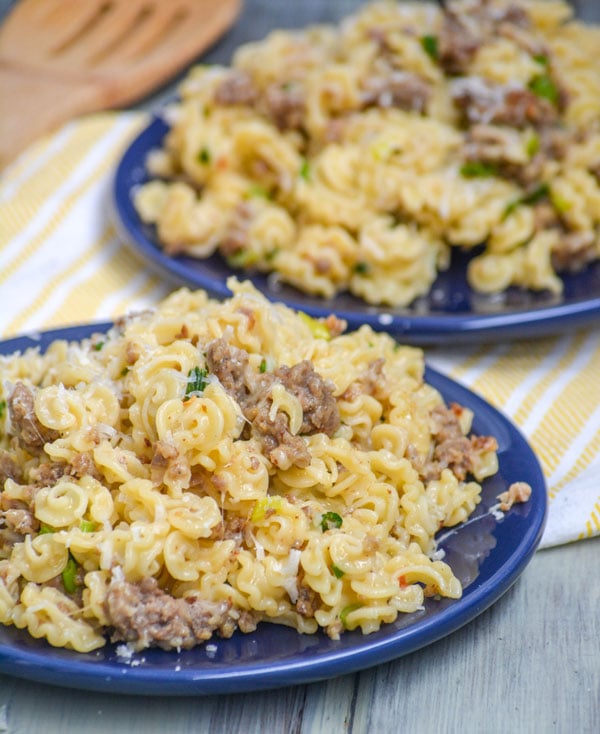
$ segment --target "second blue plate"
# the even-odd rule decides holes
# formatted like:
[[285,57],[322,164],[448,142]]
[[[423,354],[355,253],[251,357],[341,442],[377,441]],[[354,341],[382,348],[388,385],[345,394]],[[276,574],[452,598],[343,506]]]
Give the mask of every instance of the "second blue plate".
[[318,317],[334,313],[347,321],[351,330],[365,323],[377,330],[384,330],[399,336],[408,344],[439,344],[460,341],[489,341],[535,337],[553,334],[597,320],[600,315],[600,262],[594,263],[581,273],[563,276],[565,288],[562,296],[511,289],[500,298],[485,297],[470,290],[465,277],[468,255],[455,250],[450,269],[439,275],[428,296],[405,308],[374,307],[347,293],[342,293],[331,299],[325,299],[305,294],[286,284],[274,285],[267,275],[232,270],[219,254],[201,260],[182,255],[174,257],[165,254],[159,246],[154,229],[142,223],[133,204],[133,191],[148,179],[145,164],[147,153],[160,146],[167,129],[163,120],[157,117],[129,146],[118,165],[113,188],[113,207],[116,224],[123,241],[160,274],[168,277],[176,284],[203,289],[218,297],[230,296],[226,283],[229,275],[251,280],[269,299],[279,301]]

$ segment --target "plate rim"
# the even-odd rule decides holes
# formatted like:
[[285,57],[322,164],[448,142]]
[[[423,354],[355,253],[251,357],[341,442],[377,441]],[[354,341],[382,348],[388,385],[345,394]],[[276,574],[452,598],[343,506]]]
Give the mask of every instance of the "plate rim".
[[[551,335],[568,326],[583,326],[600,314],[600,295],[563,303],[516,308],[504,313],[449,312],[430,315],[415,313],[394,312],[394,307],[364,305],[364,310],[354,311],[337,306],[334,299],[322,299],[322,305],[316,306],[301,300],[308,295],[297,291],[297,297],[278,298],[275,290],[260,288],[270,301],[280,300],[293,308],[300,308],[313,317],[325,317],[334,312],[355,329],[364,322],[377,331],[386,330],[414,345],[438,344],[458,340],[462,343],[473,342],[498,341],[507,337],[520,338]],[[224,298],[232,295],[223,279],[215,280],[209,273],[203,274],[205,260],[184,255],[175,257],[166,255],[141,229],[141,222],[129,195],[134,186],[127,183],[132,170],[141,181],[146,172],[140,161],[140,147],[144,157],[164,136],[169,128],[160,111],[155,111],[150,121],[129,143],[117,164],[111,184],[109,214],[121,241],[139,258],[159,275],[167,278],[175,285],[205,289],[217,297]],[[228,274],[253,281],[257,276],[264,279],[266,275],[230,269]],[[195,263],[191,272],[186,261]]]
[[[502,597],[525,570],[541,540],[546,521],[548,506],[546,482],[539,460],[520,429],[503,413],[478,394],[459,382],[426,365],[425,380],[441,392],[446,401],[455,400],[474,410],[476,432],[497,426],[508,434],[510,451],[526,454],[527,471],[523,473],[534,487],[533,502],[525,532],[519,537],[506,561],[479,583],[476,578],[460,599],[451,601],[438,613],[418,619],[414,623],[396,630],[390,625],[390,635],[376,633],[378,637],[356,635],[359,644],[300,660],[297,654],[289,660],[264,663],[253,662],[241,668],[219,666],[215,675],[194,667],[177,669],[175,663],[167,669],[139,666],[133,667],[119,661],[93,662],[94,654],[67,653],[78,656],[74,660],[51,656],[54,650],[43,640],[30,640],[31,644],[42,647],[32,652],[0,641],[0,672],[29,680],[83,690],[141,695],[155,694],[169,696],[226,694],[271,689],[291,685],[305,684],[369,668],[407,655],[446,637],[472,621]],[[0,341],[0,356],[33,346],[44,346],[57,338],[75,340],[108,330],[114,322],[90,322],[17,336]],[[268,635],[268,626],[264,625],[261,632]],[[499,455],[502,470],[504,449]],[[495,529],[502,528],[502,522],[496,522]],[[8,635],[15,629],[7,626]]]

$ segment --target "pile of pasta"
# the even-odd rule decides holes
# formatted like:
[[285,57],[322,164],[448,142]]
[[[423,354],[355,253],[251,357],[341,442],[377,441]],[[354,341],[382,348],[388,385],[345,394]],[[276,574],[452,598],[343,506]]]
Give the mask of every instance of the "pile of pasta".
[[180,86],[180,101],[164,112],[170,128],[161,148],[151,152],[147,164],[149,179],[135,194],[135,206],[143,222],[156,226],[157,238],[167,254],[205,258],[218,251],[232,267],[272,273],[271,277],[327,299],[345,290],[370,303],[402,307],[429,292],[440,270],[448,268],[453,247],[473,253],[466,276],[473,289],[484,294],[497,294],[512,286],[561,294],[564,285],[558,273],[579,270],[600,257],[600,57],[600,28],[574,20],[569,5],[559,0],[453,0],[444,5],[431,2],[384,2],[365,5],[338,26],[316,26],[298,31],[274,31],[262,41],[240,46],[229,66],[197,66]]
[[21,628],[53,645],[87,652],[118,639],[138,650],[147,647],[188,648],[216,636],[250,631],[264,621],[292,626],[304,634],[324,630],[333,638],[358,627],[365,634],[423,607],[425,597],[461,597],[461,585],[435,544],[436,532],[466,520],[480,501],[482,480],[498,471],[496,440],[470,434],[472,412],[457,405],[446,406],[440,393],[424,381],[424,354],[366,326],[348,334],[335,316],[320,321],[265,299],[251,284],[229,281],[233,296],[221,303],[200,292],[176,291],[153,310],[126,317],[104,334],[94,334],[80,342],[54,341],[43,354],[36,348],[0,358],[2,416],[0,422],[0,623]]

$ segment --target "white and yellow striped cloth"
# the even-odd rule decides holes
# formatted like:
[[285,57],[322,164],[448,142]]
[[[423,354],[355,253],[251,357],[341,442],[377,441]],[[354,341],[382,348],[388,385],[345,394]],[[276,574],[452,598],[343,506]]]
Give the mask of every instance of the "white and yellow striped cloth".
[[[149,306],[166,295],[171,287],[147,269],[141,261],[119,242],[109,216],[110,189],[118,157],[147,119],[142,113],[104,113],[75,121],[31,147],[0,177],[0,338],[56,326],[107,319]],[[475,390],[513,419],[530,441],[541,460],[549,484],[550,512],[542,547],[566,543],[600,534],[600,327],[532,342],[431,348],[426,351],[428,363]]]

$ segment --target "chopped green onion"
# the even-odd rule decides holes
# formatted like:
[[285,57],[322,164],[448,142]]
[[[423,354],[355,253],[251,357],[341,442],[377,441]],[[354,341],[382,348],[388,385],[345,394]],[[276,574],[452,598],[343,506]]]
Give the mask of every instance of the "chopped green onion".
[[80,530],[87,533],[96,531],[97,524],[95,522],[86,520],[81,520],[80,525]]
[[93,349],[96,351],[100,351],[103,347],[104,345],[104,341],[99,341],[93,344]]
[[340,528],[342,524],[342,517],[338,514],[334,512],[327,512],[322,515],[320,526],[321,525],[323,532],[333,528]]
[[4,414],[4,412],[7,406],[7,404],[5,400],[1,400],[3,401],[0,401],[0,419]]
[[423,35],[421,38],[421,43],[422,47],[427,54],[432,60],[437,61],[439,57],[438,40],[436,36],[432,35]]
[[68,593],[73,594],[77,589],[77,579],[76,581],[78,567],[77,563],[71,554],[70,554],[66,565],[61,574],[64,587]]
[[363,605],[359,603],[353,603],[343,608],[340,613],[340,620],[343,626],[347,629],[347,618],[350,613],[357,610]]
[[308,160],[304,159],[301,165],[299,172],[300,177],[304,179],[305,181],[309,181],[311,177],[311,173],[310,164]]
[[246,193],[247,198],[258,198],[271,199],[271,195],[269,191],[263,186],[257,183],[253,183],[248,189]]
[[193,393],[202,392],[207,384],[206,378],[209,370],[195,366],[188,372],[188,381],[186,387],[185,396],[188,396]]
[[544,54],[537,54],[533,56],[534,61],[535,61],[539,64],[545,67],[549,67],[549,61],[548,57]]
[[567,200],[563,197],[558,194],[551,192],[550,197],[551,202],[554,208],[559,214],[563,214],[571,208],[572,204]]
[[398,213],[390,213],[390,218],[389,229],[393,229],[404,223],[405,221],[404,217]]
[[335,577],[339,579],[342,578],[345,574],[346,573],[335,565],[332,565],[332,571]]
[[460,175],[466,178],[481,178],[493,176],[498,172],[495,165],[481,161],[469,161],[460,166]]
[[253,250],[245,248],[241,248],[230,255],[226,258],[229,265],[234,268],[250,268],[258,262],[259,258],[258,254]]
[[364,262],[357,262],[353,267],[353,271],[358,274],[364,274],[368,273],[369,269],[369,267],[368,263]]
[[523,204],[534,204],[540,201],[550,193],[549,187],[547,183],[541,183],[530,192],[509,203],[506,207],[503,214],[503,220],[515,211],[517,207]]
[[267,511],[277,512],[281,510],[283,503],[283,498],[279,496],[268,496],[258,500],[255,505],[250,518],[251,522],[259,522],[265,518]]
[[550,192],[549,187],[547,183],[541,183],[530,192],[524,195],[522,198],[523,203],[530,204],[536,203],[548,196]]
[[127,375],[129,373],[130,369],[130,368],[126,366],[122,368],[120,375],[123,377]]
[[55,529],[50,526],[43,524],[41,524],[39,529],[38,534],[50,534],[56,532]]
[[529,158],[533,158],[539,151],[540,147],[540,139],[538,133],[533,133],[528,139],[526,143],[526,152]]
[[322,338],[326,340],[331,340],[331,333],[327,325],[323,322],[313,318],[299,310],[298,315],[303,322],[309,327],[314,338]]
[[261,362],[259,367],[260,373],[265,373],[267,370],[267,360],[263,358]]
[[205,146],[203,146],[198,153],[197,158],[198,162],[204,165],[208,165],[211,161],[211,155],[209,149]]
[[542,75],[535,77],[530,81],[528,86],[531,91],[539,97],[549,100],[552,104],[557,105],[559,98],[559,91],[557,86],[551,78],[547,75]]

